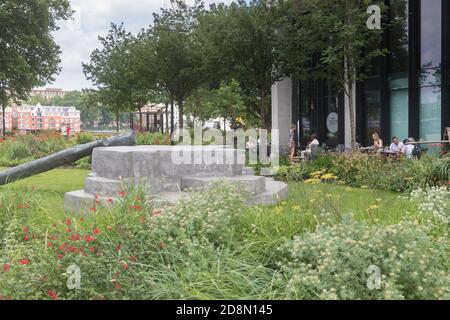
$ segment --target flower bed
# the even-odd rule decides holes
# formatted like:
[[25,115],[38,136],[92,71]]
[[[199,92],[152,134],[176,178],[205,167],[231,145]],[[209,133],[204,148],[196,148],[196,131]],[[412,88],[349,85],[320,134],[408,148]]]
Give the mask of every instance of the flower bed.
[[[350,155],[338,155],[334,156],[326,155],[320,157],[315,161],[292,166],[281,166],[275,176],[277,179],[287,181],[298,181],[305,180],[311,183],[315,179],[344,184],[354,187],[366,188],[369,187],[375,189],[400,192],[410,191],[420,187],[426,187],[446,185],[450,182],[450,156],[436,157],[427,155],[418,160],[407,160],[405,159],[397,161],[388,160],[372,155],[355,153]],[[333,177],[333,179],[327,179],[327,177]]]

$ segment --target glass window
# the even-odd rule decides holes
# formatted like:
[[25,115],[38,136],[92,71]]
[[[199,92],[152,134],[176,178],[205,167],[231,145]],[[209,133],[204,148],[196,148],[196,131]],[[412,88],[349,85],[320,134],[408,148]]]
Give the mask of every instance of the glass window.
[[441,88],[437,86],[432,87],[425,87],[421,88],[420,92],[421,96],[420,101],[420,131],[421,135],[420,138],[427,141],[439,141],[442,139],[441,134]]
[[409,108],[408,99],[409,101],[408,93],[408,89],[402,89],[400,90],[394,90],[390,92],[390,112],[391,128],[390,132],[392,137],[396,136],[397,137],[402,140],[408,138],[409,134]]
[[442,0],[422,0],[421,3],[421,64],[422,68],[435,68],[440,67],[442,55],[441,46],[442,35],[441,31],[442,17]]
[[420,138],[426,141],[439,141],[441,138],[441,87],[439,86],[441,83],[442,34],[442,11],[442,0],[421,0],[421,67],[419,75],[420,99]]
[[367,124],[366,141],[364,141],[365,145],[373,145],[372,136],[375,132],[376,133],[380,134],[381,128],[381,98],[380,91],[369,91],[365,93],[365,103],[367,110]]
[[389,59],[389,73],[388,77],[389,87],[390,119],[390,133],[391,137],[385,137],[387,144],[392,136],[396,136],[403,140],[409,136],[409,113],[408,70],[409,63],[408,32],[408,9],[409,1],[403,0],[391,0],[389,13],[391,25],[388,35],[389,48],[390,52]]

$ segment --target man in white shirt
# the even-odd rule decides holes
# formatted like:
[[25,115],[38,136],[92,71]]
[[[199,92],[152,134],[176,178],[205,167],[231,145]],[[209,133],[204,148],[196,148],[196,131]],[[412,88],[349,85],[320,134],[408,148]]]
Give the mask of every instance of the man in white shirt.
[[402,142],[401,143],[397,137],[394,137],[392,140],[392,144],[390,146],[390,151],[398,153],[401,153],[404,148],[404,144]]
[[[412,159],[413,158],[413,154],[415,146],[411,144],[407,144],[403,147],[402,151],[406,156],[408,159]],[[409,138],[408,141],[410,143],[416,142],[414,138]]]

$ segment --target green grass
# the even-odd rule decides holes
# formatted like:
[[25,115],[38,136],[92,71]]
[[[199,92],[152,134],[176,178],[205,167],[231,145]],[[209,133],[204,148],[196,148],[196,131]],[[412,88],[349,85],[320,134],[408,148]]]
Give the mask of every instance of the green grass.
[[[61,219],[64,215],[64,193],[82,189],[84,181],[89,172],[88,170],[68,169],[56,169],[51,171],[4,186],[0,186],[0,194],[7,192],[25,197],[31,195],[38,200],[39,206],[33,209],[32,219],[40,224],[46,223],[47,219]],[[0,171],[7,169],[0,167]],[[36,221],[41,219],[44,221]]]
[[[323,208],[333,212],[353,213],[357,218],[371,221],[380,220],[388,224],[397,222],[404,213],[408,205],[407,201],[399,199],[398,193],[373,190],[356,189],[343,186],[323,184],[307,185],[301,182],[291,182],[289,186],[289,199],[274,207],[261,207],[249,210],[248,221],[255,219],[267,222],[270,230],[275,232],[279,231],[285,233],[287,229],[308,228],[314,226],[314,215],[319,214],[317,208]],[[16,193],[32,194],[40,199],[40,211],[44,211],[50,216],[54,215],[58,217],[63,213],[63,207],[64,193],[72,191],[82,189],[84,180],[90,171],[74,169],[57,169],[5,186],[0,187],[0,193],[7,191]],[[368,208],[375,205],[380,208]],[[286,226],[282,221],[289,222]],[[7,169],[0,167],[0,171]]]

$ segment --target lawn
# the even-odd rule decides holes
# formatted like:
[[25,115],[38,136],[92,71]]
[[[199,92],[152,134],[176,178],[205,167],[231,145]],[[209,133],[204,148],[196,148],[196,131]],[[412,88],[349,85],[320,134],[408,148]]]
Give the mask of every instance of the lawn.
[[[290,222],[280,232],[285,232],[285,228],[296,228],[300,226],[291,224],[292,220],[290,215],[298,215],[296,222],[303,226],[314,225],[314,216],[315,212],[310,210],[317,207],[315,204],[320,203],[322,208],[326,208],[334,212],[341,212],[354,213],[356,217],[368,220],[381,220],[387,223],[397,222],[408,205],[406,201],[399,199],[399,195],[396,193],[366,189],[356,189],[343,186],[322,184],[308,185],[301,182],[289,182],[290,198],[275,207],[260,208],[249,210],[248,215],[250,219],[257,218],[267,222],[268,226],[272,225],[276,229],[283,224],[283,217]],[[63,216],[63,210],[64,193],[71,191],[83,189],[84,180],[88,174],[89,170],[69,169],[56,169],[9,185],[0,187],[0,193],[7,191],[19,194],[31,194],[39,199],[39,205],[38,212],[58,219]],[[7,169],[0,167],[0,171]],[[304,214],[307,210],[311,214]]]
[[[32,195],[39,202],[39,206],[33,209],[36,211],[34,218],[40,218],[59,219],[64,217],[64,194],[67,192],[82,189],[86,175],[90,172],[86,170],[70,169],[57,169],[23,180],[16,182],[12,184],[0,187],[0,194],[10,192],[14,194],[28,196]],[[8,169],[0,167],[0,171]]]

